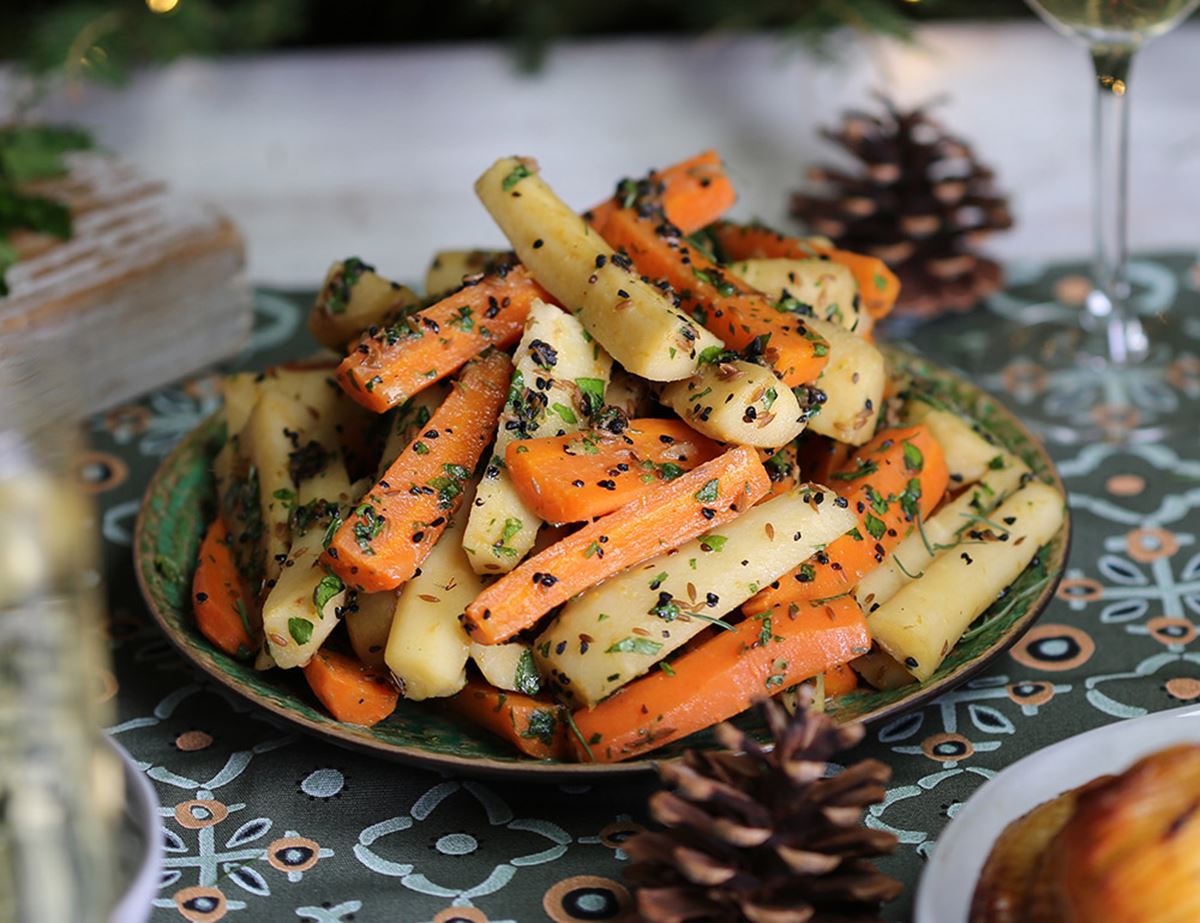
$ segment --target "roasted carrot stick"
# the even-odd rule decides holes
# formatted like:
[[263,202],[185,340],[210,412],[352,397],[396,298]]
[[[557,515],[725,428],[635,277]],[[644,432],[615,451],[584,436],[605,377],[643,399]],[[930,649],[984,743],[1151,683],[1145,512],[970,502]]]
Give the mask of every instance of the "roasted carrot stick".
[[197,567],[193,580],[194,611],[199,630],[210,641],[227,654],[238,659],[249,659],[254,656],[257,646],[249,615],[250,598],[233,557],[228,534],[222,519],[218,517],[210,525],[201,544]]
[[444,701],[450,711],[493,733],[508,742],[522,753],[536,759],[566,759],[569,752],[561,708],[553,702],[514,692],[501,690],[480,679],[471,678],[460,692]]
[[514,485],[524,502],[545,521],[556,523],[585,521],[610,513],[662,482],[673,479],[722,453],[721,446],[701,435],[680,420],[635,419],[619,436],[596,431],[516,441],[508,445],[504,462]]
[[808,604],[765,611],[736,625],[733,630],[716,633],[697,648],[674,660],[668,670],[657,670],[637,680],[591,710],[581,709],[572,715],[579,735],[570,741],[578,760],[608,763],[642,755],[665,744],[735,716],[756,701],[855,658],[870,647],[870,637],[862,611],[851,597],[843,597],[817,605]]
[[341,386],[356,402],[380,414],[455,371],[489,347],[506,348],[519,340],[528,311],[535,299],[552,300],[522,267],[502,269],[450,295],[426,309],[385,328],[369,331],[353,346],[336,373]]
[[370,727],[385,719],[394,711],[400,696],[399,691],[385,671],[367,666],[353,657],[321,649],[303,669],[304,676],[315,695],[333,717],[340,721]]
[[726,273],[683,238],[678,229],[658,215],[642,216],[635,208],[614,209],[597,229],[612,247],[625,250],[639,272],[654,280],[666,280],[680,297],[681,307],[699,320],[712,333],[721,338],[729,348],[739,350],[752,349],[766,359],[789,388],[814,381],[828,361],[828,344],[797,315],[777,310],[765,297]]
[[660,171],[653,171],[643,180],[626,179],[619,182],[614,196],[586,212],[584,217],[597,227],[601,226],[612,212],[631,203],[635,199],[654,198],[661,204],[669,220],[687,234],[700,230],[715,221],[735,203],[736,194],[718,153],[708,150]]
[[490,644],[502,642],[537,622],[546,612],[585,589],[610,576],[663,553],[732,519],[758,501],[769,490],[769,479],[754,450],[741,445],[671,481],[658,484],[618,510],[578,530],[526,561],[485,589],[465,610],[465,623],[475,640]]
[[728,222],[719,222],[712,229],[719,251],[729,261],[760,258],[777,258],[800,259],[827,258],[831,261],[845,266],[854,276],[858,283],[860,299],[870,315],[878,319],[890,314],[900,290],[899,280],[882,259],[826,246],[810,241],[789,237],[761,225],[740,225]]
[[858,684],[858,677],[854,670],[847,664],[840,664],[825,671],[824,676],[824,691],[827,698],[846,694],[855,690]]
[[505,400],[512,367],[507,355],[493,351],[469,363],[419,437],[406,447],[335,534],[325,553],[326,561],[348,586],[371,592],[394,589],[409,579],[432,549],[461,502],[464,489],[493,434],[498,414]]
[[913,527],[917,516],[927,517],[940,501],[949,479],[942,449],[927,427],[919,425],[902,429],[885,430],[861,448],[828,481],[860,519],[858,528],[830,544],[828,548],[763,590],[742,607],[749,614],[773,606],[833,596],[852,589],[866,572],[881,564]]

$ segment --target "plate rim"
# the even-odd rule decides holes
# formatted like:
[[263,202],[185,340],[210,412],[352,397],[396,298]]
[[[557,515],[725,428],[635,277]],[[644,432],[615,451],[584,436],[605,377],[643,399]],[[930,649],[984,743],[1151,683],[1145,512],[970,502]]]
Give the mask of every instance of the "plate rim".
[[[934,850],[921,873],[914,894],[913,909],[914,923],[948,923],[937,918],[929,896],[937,890],[937,870],[941,869],[939,854],[954,844],[946,845],[947,834],[954,828],[965,830],[975,814],[983,811],[992,792],[1019,774],[1028,774],[1035,763],[1040,764],[1080,745],[1082,741],[1117,734],[1122,729],[1128,733],[1129,725],[1167,723],[1192,717],[1200,719],[1200,704],[1194,703],[1164,710],[1112,721],[1057,741],[1024,756],[1002,769],[984,783],[967,799],[962,809],[942,830],[936,841]],[[1046,801],[1104,774],[1081,766],[1081,778],[1007,819],[1009,823]],[[1123,771],[1145,756],[1171,744],[1155,742],[1153,750],[1141,751],[1135,743],[1132,751],[1120,749],[1119,758]],[[995,843],[993,839],[986,844],[987,853],[983,857],[980,870]],[[972,882],[972,890],[978,879],[978,871]],[[980,838],[967,838],[973,843]],[[1200,739],[1194,732],[1191,739]]]
[[[661,764],[678,761],[682,755],[602,764],[476,757],[432,752],[410,745],[388,743],[367,737],[362,730],[335,720],[316,721],[246,687],[228,674],[213,658],[213,651],[194,648],[168,621],[151,592],[142,551],[151,516],[146,498],[160,493],[159,483],[176,465],[178,456],[189,450],[198,433],[212,424],[212,415],[184,435],[158,465],[142,493],[133,533],[132,552],[135,575],[141,597],[155,622],[186,661],[235,694],[303,730],[347,748],[426,769],[457,771],[481,778],[518,778],[532,775],[548,780],[576,780],[628,776],[652,772]],[[1065,485],[1054,461],[1040,439],[1000,400],[959,372],[925,356],[910,346],[887,343],[880,345],[883,352],[926,364],[990,401],[1040,459],[1050,482],[1064,498],[1065,516],[1058,534],[1063,544],[1062,563],[1016,623],[983,654],[949,674],[920,688],[904,699],[876,707],[855,719],[866,725],[918,707],[975,676],[1024,636],[1048,606],[1065,574],[1072,536],[1072,523]]]

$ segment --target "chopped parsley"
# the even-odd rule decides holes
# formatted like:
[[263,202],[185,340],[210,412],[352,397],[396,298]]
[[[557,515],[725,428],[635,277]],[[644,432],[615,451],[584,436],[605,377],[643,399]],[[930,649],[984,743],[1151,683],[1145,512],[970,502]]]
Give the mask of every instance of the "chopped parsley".
[[337,315],[344,314],[352,297],[352,290],[365,272],[374,271],[374,267],[367,264],[357,257],[350,257],[342,262],[340,271],[330,280],[325,299],[325,309],[330,314]]
[[868,532],[877,540],[882,539],[887,529],[886,523],[868,511],[864,518],[864,525]]
[[502,181],[502,191],[506,192],[511,190],[523,179],[533,175],[531,170],[524,164],[518,162]]
[[552,744],[557,730],[558,719],[553,709],[538,709],[531,714],[527,723],[526,730],[519,735],[525,739],[536,739],[546,745]]
[[907,483],[905,490],[901,493],[899,500],[902,509],[907,516],[914,518],[920,515],[919,501],[922,495],[920,480],[912,477]]
[[675,463],[669,462],[654,465],[655,473],[663,480],[668,481],[676,479],[685,473],[685,469]]
[[505,520],[499,541],[493,545],[493,553],[497,556],[515,557],[518,552],[507,544],[514,536],[522,530],[524,524],[522,518],[510,517]]
[[448,509],[452,507],[457,499],[463,492],[465,483],[471,476],[471,471],[464,466],[446,463],[442,466],[446,476],[437,476],[429,480],[428,485],[437,491],[439,509]]
[[903,455],[905,467],[909,470],[915,472],[919,472],[923,469],[924,459],[923,454],[921,450],[907,441],[903,441]]
[[313,594],[314,605],[319,616],[323,616],[323,611],[328,602],[344,590],[345,586],[342,580],[327,569],[326,574],[318,583]]
[[526,695],[536,695],[540,691],[541,683],[541,678],[534,661],[531,649],[525,649],[518,660],[514,678],[514,684],[518,691]]
[[669,622],[674,620],[680,616],[682,612],[678,604],[667,591],[660,591],[656,604],[649,609],[648,613]]
[[705,483],[701,489],[694,494],[694,498],[701,502],[712,502],[718,499],[719,493],[719,480],[714,478]]
[[858,458],[856,462],[855,470],[833,473],[830,478],[834,480],[849,481],[866,477],[878,471],[878,466],[875,461]]
[[572,409],[561,403],[556,402],[551,406],[551,410],[562,419],[565,423],[573,425],[578,423],[578,419]]
[[720,553],[724,548],[728,540],[726,536],[712,534],[702,537],[700,545],[701,550]]
[[297,644],[302,645],[308,643],[311,638],[313,631],[313,623],[305,619],[293,617],[288,619],[288,627],[289,633],[292,638]]
[[581,393],[583,406],[585,414],[589,416],[593,415],[604,406],[605,381],[601,378],[581,377],[574,380]]
[[372,541],[380,534],[384,526],[384,521],[370,504],[364,503],[356,511],[360,521],[355,524],[353,532],[357,543],[362,551],[367,554],[375,554],[371,545]]
[[663,645],[650,639],[630,636],[615,643],[607,649],[606,653],[637,653],[647,655],[653,655],[658,653]]

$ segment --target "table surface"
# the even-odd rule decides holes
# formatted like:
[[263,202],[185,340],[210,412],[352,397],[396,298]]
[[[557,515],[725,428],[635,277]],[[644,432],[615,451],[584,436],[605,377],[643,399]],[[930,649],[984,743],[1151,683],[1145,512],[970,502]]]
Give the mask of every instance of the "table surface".
[[[218,406],[217,379],[209,374],[169,387],[94,420],[92,462],[81,469],[100,502],[113,625],[114,693],[120,719],[113,731],[153,780],[162,801],[167,866],[154,920],[356,921],[615,920],[628,898],[620,884],[623,838],[641,823],[653,779],[591,785],[479,782],[383,762],[303,735],[203,680],[183,663],[150,620],[137,594],[128,547],[141,493],[154,466],[177,440]],[[889,920],[909,920],[912,888],[942,826],[981,783],[1021,756],[1082,730],[1200,698],[1200,646],[1195,643],[1200,612],[1200,423],[1195,416],[1171,440],[1126,449],[1106,444],[1050,445],[1068,489],[1075,529],[1067,575],[1055,600],[1026,638],[968,685],[882,725],[848,758],[879,757],[895,768],[886,801],[869,812],[868,824],[897,833],[902,846],[883,865],[910,888],[886,913]],[[984,374],[980,364],[1015,311],[1077,311],[1067,302],[1078,289],[1079,267],[1023,264],[1012,269],[1010,291],[970,316],[936,321],[912,333],[911,342],[929,355],[967,367],[1014,409],[1036,406],[1060,414],[1067,426],[1092,389],[1120,387],[1145,418],[1179,413],[1185,400],[1200,401],[1200,274],[1190,255],[1137,261],[1137,304],[1149,312],[1171,304],[1188,318],[1193,357],[1177,362],[1160,381],[1138,373],[1057,380],[1024,363]],[[307,298],[260,290],[256,335],[237,365],[253,368],[309,349],[301,320]]]

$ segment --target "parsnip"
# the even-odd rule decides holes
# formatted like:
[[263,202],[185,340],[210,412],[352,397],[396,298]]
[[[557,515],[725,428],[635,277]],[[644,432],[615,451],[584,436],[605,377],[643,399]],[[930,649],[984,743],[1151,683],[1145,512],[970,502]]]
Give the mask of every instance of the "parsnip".
[[968,541],[940,551],[921,577],[908,583],[887,602],[868,616],[868,624],[877,645],[922,682],[929,679],[972,622],[987,610],[1015,580],[1061,526],[1064,516],[1064,498],[1051,486],[1035,481],[1018,490],[996,510],[992,518],[1007,531],[985,541]]
[[464,277],[483,272],[490,262],[503,255],[504,251],[495,250],[476,249],[474,250],[444,250],[436,253],[427,269],[424,281],[424,291],[429,297],[452,291],[460,287]]
[[774,258],[745,260],[729,264],[730,272],[774,301],[786,304],[789,298],[809,307],[817,318],[829,321],[851,332],[857,331],[861,313],[857,283],[852,273],[846,267],[827,260]]
[[[262,531],[261,541],[264,557],[264,578],[268,584],[279,575],[281,562],[286,558],[292,539],[289,523],[290,512],[295,500],[297,483],[293,476],[292,454],[311,442],[299,442],[305,432],[306,421],[302,406],[278,393],[268,392],[260,396],[238,437],[238,449],[249,465],[248,478],[251,472],[257,479]],[[316,458],[316,450],[309,453]]]
[[393,590],[377,593],[359,593],[357,600],[357,608],[344,616],[352,648],[359,660],[371,667],[383,667],[386,645],[397,603],[397,595]]
[[1020,487],[1031,475],[1027,466],[1014,456],[1004,453],[998,456],[1001,464],[988,470],[984,478],[945,504],[900,543],[892,554],[860,580],[854,591],[856,599],[868,614],[892,598],[898,591],[931,563],[940,547],[955,544],[964,530],[980,528],[977,517],[989,517],[992,510],[1005,498]]
[[873,437],[882,403],[886,372],[883,356],[872,344],[833,323],[813,318],[805,322],[828,343],[829,355],[827,363],[814,386],[825,393],[826,398],[818,413],[809,420],[808,426],[814,432],[851,445],[862,445]]
[[793,392],[777,379],[770,369],[742,360],[705,364],[695,375],[683,381],[670,383],[661,390],[660,399],[698,432],[724,442],[762,447],[778,447],[790,442],[804,429],[807,417]]
[[501,158],[476,182],[476,193],[513,246],[521,262],[548,291],[579,318],[585,328],[625,369],[655,382],[685,379],[696,371],[700,353],[708,347],[722,347],[721,341],[679,310],[662,291],[636,274],[629,260],[619,255],[577,214],[564,204],[537,174],[537,166],[529,159]]
[[542,521],[519,497],[504,466],[504,450],[513,439],[559,435],[577,431],[602,404],[612,364],[611,358],[584,330],[579,320],[555,306],[537,300],[529,312],[524,334],[514,356],[515,367],[509,397],[500,416],[494,446],[469,513],[463,544],[473,568],[480,573],[506,573],[518,564],[532,548]]
[[378,275],[370,265],[355,257],[334,262],[328,271],[308,319],[309,328],[316,340],[326,346],[339,351],[373,325],[381,325],[419,305],[420,299],[412,290]]
[[481,579],[471,567],[462,548],[466,517],[460,511],[423,563],[418,574],[401,588],[386,646],[385,663],[403,689],[406,698],[417,700],[451,696],[466,684],[465,668],[471,643],[459,619],[466,606],[484,588]]
[[728,611],[735,609],[761,589],[855,526],[857,519],[849,510],[833,504],[834,492],[807,483],[754,507],[713,534],[688,542],[677,550],[610,579],[569,601],[534,644],[535,656],[557,691],[579,704],[591,706],[640,675]]
[[997,468],[1003,464],[1004,450],[962,418],[951,412],[936,408],[918,399],[907,401],[903,416],[906,425],[921,423],[929,427],[943,451],[952,484],[959,485],[972,484],[985,476],[994,464]]
[[470,646],[470,657],[490,684],[500,689],[536,696],[541,686],[541,677],[532,654],[532,646],[519,640],[495,645],[486,645],[472,642]]
[[306,428],[313,438],[325,440],[334,432],[337,414],[343,412],[347,402],[333,375],[333,366],[293,369],[277,367],[261,372],[246,372],[229,375],[223,380],[224,412],[228,434],[235,434],[242,430],[259,397],[268,393],[278,395],[301,407],[308,420]]
[[[279,574],[263,602],[263,628],[268,652],[277,666],[286,669],[305,666],[355,602],[341,579],[334,575],[320,559],[324,549],[323,539],[325,528],[323,524],[313,523],[293,540]],[[320,502],[343,509],[351,503],[351,486],[340,458],[335,456],[328,460],[320,472],[302,481],[296,494],[296,502],[302,505]]]

